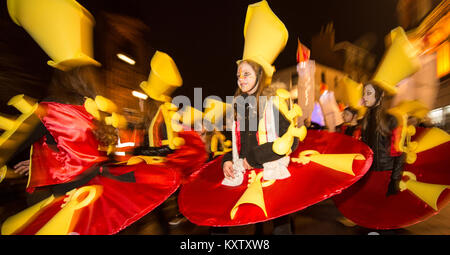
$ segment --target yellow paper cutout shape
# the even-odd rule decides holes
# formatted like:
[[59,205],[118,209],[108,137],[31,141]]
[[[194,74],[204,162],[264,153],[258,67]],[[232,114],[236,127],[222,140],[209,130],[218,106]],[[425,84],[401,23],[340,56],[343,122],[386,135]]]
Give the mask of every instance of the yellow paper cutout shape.
[[267,218],[267,214],[264,199],[261,180],[263,176],[263,172],[262,171],[256,175],[252,170],[252,176],[249,175],[249,183],[248,187],[238,201],[231,210],[230,215],[231,219],[234,219],[235,215],[241,204],[253,204],[257,206],[262,209]]
[[28,223],[31,220],[38,215],[40,211],[55,200],[55,198],[53,195],[45,199],[14,215],[8,218],[2,225],[1,231],[2,235],[9,235],[13,234]]
[[354,160],[365,160],[365,157],[361,154],[356,153],[346,154],[321,154],[317,151],[313,150],[305,150],[300,153],[298,158],[290,158],[294,162],[304,164],[304,165],[309,163],[312,161],[316,163],[334,170],[345,173],[350,175],[355,176],[355,175],[352,169]]
[[408,176],[410,180],[400,182],[400,191],[408,190],[413,193],[413,194],[432,208],[436,211],[438,211],[437,205],[437,201],[440,196],[444,190],[450,188],[450,185],[433,184],[427,183],[419,182],[416,177],[412,172],[406,171],[403,172],[403,176]]
[[39,230],[35,235],[65,235],[69,234],[74,226],[73,221],[74,216],[77,210],[81,209],[94,203],[101,194],[103,190],[103,187],[99,185],[91,185],[75,189],[67,193],[69,196],[64,200],[66,203],[62,205],[62,209]]

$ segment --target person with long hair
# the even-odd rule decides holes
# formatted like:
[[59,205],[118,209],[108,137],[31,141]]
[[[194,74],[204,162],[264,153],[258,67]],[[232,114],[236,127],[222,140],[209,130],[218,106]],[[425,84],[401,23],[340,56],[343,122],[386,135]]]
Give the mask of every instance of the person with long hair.
[[445,131],[435,128],[428,129],[416,128],[407,121],[410,116],[426,116],[427,110],[422,103],[413,101],[392,105],[392,97],[398,93],[397,85],[403,80],[417,71],[420,67],[417,57],[403,29],[399,27],[392,30],[390,36],[391,42],[373,77],[363,88],[362,101],[367,110],[361,122],[361,141],[367,144],[373,152],[373,161],[367,174],[359,181],[333,198],[337,207],[344,217],[358,225],[370,229],[398,229],[418,223],[438,213],[448,202],[449,195],[446,188],[450,181],[450,175],[447,169],[450,136]]
[[398,137],[398,132],[395,134],[395,129],[399,126],[395,117],[387,113],[387,111],[390,107],[391,97],[384,92],[381,88],[370,83],[364,85],[363,94],[363,103],[368,109],[366,114],[362,120],[362,128],[361,137],[362,141],[369,145],[374,153],[374,159],[370,171],[392,171],[389,184],[387,188],[386,195],[391,195],[396,194],[399,190],[399,183],[401,179],[403,166],[405,159],[405,154],[396,150],[394,144],[396,134]]
[[[243,58],[237,62],[237,89],[234,95],[231,109],[235,109],[234,114],[226,114],[232,124],[226,127],[232,134],[232,151],[207,163],[197,171],[192,181],[182,186],[179,199],[179,209],[192,223],[220,228],[241,225],[256,224],[256,234],[264,234],[262,222],[271,222],[274,226],[272,234],[292,234],[294,229],[291,214],[326,198],[338,193],[362,177],[367,170],[371,159],[371,153],[368,146],[349,137],[323,131],[308,130],[302,125],[298,126],[298,118],[302,113],[298,105],[291,103],[291,95],[283,82],[271,82],[275,69],[272,64],[287,42],[287,30],[283,24],[270,9],[266,1],[249,5],[244,29],[245,41]],[[340,160],[340,156],[345,158],[345,174],[339,166],[326,166],[329,162],[333,163]],[[327,159],[316,164],[310,160],[310,154]],[[345,148],[341,148],[340,144],[346,144]]]

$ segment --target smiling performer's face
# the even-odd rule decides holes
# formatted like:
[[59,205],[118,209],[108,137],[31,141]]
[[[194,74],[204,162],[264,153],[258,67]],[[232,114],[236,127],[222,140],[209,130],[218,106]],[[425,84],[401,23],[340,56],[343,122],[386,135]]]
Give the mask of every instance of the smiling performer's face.
[[242,92],[246,93],[250,95],[256,92],[258,85],[256,84],[257,80],[257,76],[255,71],[248,63],[244,62],[243,62],[239,64],[238,68],[237,77],[237,81],[238,85]]

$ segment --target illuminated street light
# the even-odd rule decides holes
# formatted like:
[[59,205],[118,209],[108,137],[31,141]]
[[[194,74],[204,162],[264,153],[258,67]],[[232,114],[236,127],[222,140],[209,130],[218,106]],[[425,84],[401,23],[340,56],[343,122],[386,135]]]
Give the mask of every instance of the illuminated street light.
[[137,91],[132,91],[132,95],[136,97],[141,99],[145,100],[149,97],[145,94],[141,93]]
[[121,53],[118,53],[117,56],[118,58],[127,63],[131,65],[134,65],[136,63],[135,60],[134,60],[131,58]]

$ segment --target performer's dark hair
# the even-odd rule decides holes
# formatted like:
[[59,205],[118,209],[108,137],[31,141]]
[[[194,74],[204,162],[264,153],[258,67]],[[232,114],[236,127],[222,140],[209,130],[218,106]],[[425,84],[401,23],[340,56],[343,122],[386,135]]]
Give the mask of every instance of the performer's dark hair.
[[372,85],[375,90],[375,102],[374,106],[370,107],[365,115],[362,120],[362,129],[365,130],[368,124],[368,114],[371,109],[375,111],[376,120],[377,126],[375,130],[384,136],[390,136],[394,127],[397,125],[392,122],[396,119],[386,113],[391,104],[393,97],[387,94],[378,86],[368,83],[363,86]]
[[349,106],[345,108],[344,111],[348,111],[349,112],[353,115],[354,115],[358,114],[358,110],[350,106]]
[[[86,97],[94,99],[98,95],[103,95],[102,90],[105,79],[101,68],[91,65],[86,66],[76,67],[68,71],[63,71],[55,69],[49,88],[48,93],[49,94],[48,98],[54,101],[61,103],[79,105],[83,105]],[[118,137],[117,133],[114,127],[107,125],[101,121],[93,121],[96,127],[93,132],[100,144],[103,146],[115,145],[117,143]]]

